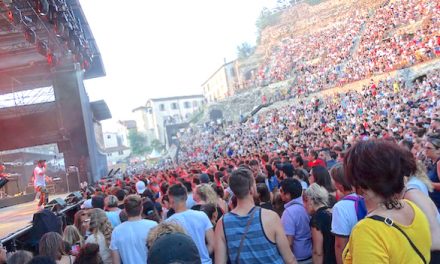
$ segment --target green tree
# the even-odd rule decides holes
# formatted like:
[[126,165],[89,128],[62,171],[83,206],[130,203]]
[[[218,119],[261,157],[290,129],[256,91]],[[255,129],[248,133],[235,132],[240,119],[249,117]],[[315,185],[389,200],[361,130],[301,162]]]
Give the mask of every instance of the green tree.
[[244,42],[239,46],[237,46],[237,55],[239,59],[243,59],[247,58],[252,55],[255,49],[255,47],[252,47],[248,42]]
[[278,12],[270,11],[269,9],[265,8],[263,8],[256,22],[256,26],[258,31],[260,32],[269,26],[272,26],[279,22],[280,16],[280,12]]
[[310,5],[316,5],[321,3],[323,1],[321,0],[306,0],[306,2]]
[[278,11],[272,11],[265,7],[264,7],[260,14],[260,15],[257,19],[256,23],[257,31],[257,41],[258,45],[261,39],[261,34],[264,29],[269,26],[272,26],[278,23],[280,19],[280,14],[282,13]]
[[155,139],[151,141],[150,148],[153,149],[154,149],[158,151],[162,151],[165,147],[164,146],[159,140]]
[[143,155],[151,151],[151,149],[147,144],[147,136],[134,130],[131,130],[128,136],[130,143],[131,150],[132,154],[137,155]]

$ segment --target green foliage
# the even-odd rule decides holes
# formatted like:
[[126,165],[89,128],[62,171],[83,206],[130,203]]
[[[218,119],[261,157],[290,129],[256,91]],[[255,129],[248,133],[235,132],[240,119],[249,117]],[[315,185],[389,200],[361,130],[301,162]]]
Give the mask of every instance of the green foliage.
[[129,133],[128,137],[130,142],[131,151],[133,155],[143,155],[151,151],[151,149],[147,144],[147,137],[145,134],[137,132],[138,131],[131,130]]
[[306,0],[306,4],[307,3],[310,5],[316,5],[321,3],[323,1],[321,0]]
[[195,112],[194,112],[189,120],[189,123],[194,123],[194,124],[200,121],[203,116],[204,111],[205,111],[203,107],[202,109]]
[[257,37],[256,41],[258,45],[259,44],[261,39],[261,34],[262,32],[266,27],[276,25],[279,21],[281,12],[270,11],[269,9],[265,7],[261,12],[256,22],[257,32]]
[[266,27],[275,25],[275,24],[279,22],[280,16],[280,12],[273,12],[271,11],[267,8],[263,8],[256,22],[256,26],[259,33],[261,33]]
[[155,139],[151,141],[150,148],[153,149],[154,149],[160,152],[161,151],[165,149],[165,146],[163,145],[162,144],[159,140]]
[[249,43],[245,42],[238,46],[237,47],[237,55],[239,59],[243,59],[247,58],[253,54],[255,50],[255,47],[252,47]]

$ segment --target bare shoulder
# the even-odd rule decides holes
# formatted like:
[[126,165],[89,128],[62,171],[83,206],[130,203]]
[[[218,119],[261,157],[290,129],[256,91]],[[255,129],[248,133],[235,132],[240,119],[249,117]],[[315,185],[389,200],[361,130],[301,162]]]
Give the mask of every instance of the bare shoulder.
[[281,229],[279,228],[282,228],[280,219],[278,215],[278,214],[271,210],[261,208],[261,219],[263,227],[263,231],[267,239],[273,243],[275,243],[277,234]]
[[430,217],[435,219],[437,216],[437,212],[436,207],[433,201],[422,192],[419,190],[415,189],[411,189],[411,190],[406,192],[404,198],[411,201],[417,205],[425,214],[428,218],[429,219]]
[[280,219],[279,215],[275,212],[274,211],[262,208],[261,209],[261,213],[263,222],[264,220],[271,221],[279,221]]

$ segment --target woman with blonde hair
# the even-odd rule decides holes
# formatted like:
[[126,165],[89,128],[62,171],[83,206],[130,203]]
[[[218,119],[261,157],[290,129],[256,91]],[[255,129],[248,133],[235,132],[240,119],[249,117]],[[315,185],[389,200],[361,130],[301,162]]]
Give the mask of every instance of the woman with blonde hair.
[[213,188],[208,184],[201,184],[196,186],[193,196],[197,204],[190,209],[194,210],[201,211],[202,206],[207,204],[211,204],[215,205],[217,212],[218,217],[217,217],[216,221],[217,221],[222,217],[224,213],[222,209],[218,204],[218,198],[217,194]]
[[90,216],[87,210],[80,210],[76,212],[74,216],[74,224],[77,229],[84,238],[87,238],[89,226]]
[[111,237],[112,231],[112,227],[105,213],[102,209],[97,208],[90,210],[90,225],[89,223],[90,236],[87,238],[86,243],[93,243],[99,245],[99,253],[104,264],[112,264],[112,259],[111,252],[109,248]]
[[427,196],[429,196],[429,193],[433,191],[433,188],[432,183],[427,174],[427,171],[425,167],[421,161],[417,161],[417,168],[416,172],[409,177],[408,176],[408,180],[406,183],[406,190],[417,189],[423,193]]
[[84,240],[79,231],[74,225],[69,225],[65,227],[63,234],[63,240],[68,243],[70,244],[71,248],[70,254],[76,256],[78,255],[80,249],[83,245],[84,244]]
[[208,203],[216,204],[217,202],[217,195],[213,188],[208,184],[201,184],[197,186],[194,194],[194,198],[197,204],[197,205],[201,205],[199,207],[204,204],[210,204]]
[[331,231],[331,225],[332,217],[330,208],[328,207],[329,197],[328,191],[323,187],[319,186],[317,183],[313,183],[305,190],[303,195],[304,205],[311,218],[310,222],[313,246],[313,256],[312,254],[313,263],[336,263],[335,250],[334,246],[335,244],[335,238]]
[[182,227],[176,223],[170,222],[163,222],[150,230],[147,240],[148,252],[148,257],[147,264],[166,263],[186,263],[201,264],[201,258],[197,246],[191,237],[187,235]]
[[150,231],[148,235],[147,242],[148,247],[151,247],[154,242],[161,236],[165,234],[179,233],[186,234],[185,230],[178,224],[174,222],[163,222],[158,225],[152,229]]

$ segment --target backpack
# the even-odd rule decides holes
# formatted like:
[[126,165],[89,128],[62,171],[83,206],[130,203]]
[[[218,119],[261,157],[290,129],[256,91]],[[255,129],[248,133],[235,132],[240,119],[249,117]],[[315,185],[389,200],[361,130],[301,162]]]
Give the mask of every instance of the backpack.
[[358,221],[362,220],[367,214],[367,209],[366,207],[364,198],[362,196],[348,195],[341,199],[343,200],[347,200],[354,201],[355,205],[355,209]]

